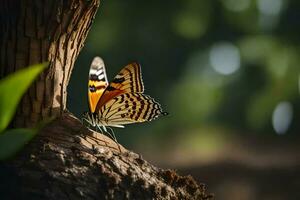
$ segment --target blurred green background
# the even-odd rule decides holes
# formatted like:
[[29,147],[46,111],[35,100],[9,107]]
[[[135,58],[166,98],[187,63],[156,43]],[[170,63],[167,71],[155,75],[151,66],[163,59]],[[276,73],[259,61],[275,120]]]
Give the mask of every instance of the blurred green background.
[[300,166],[299,125],[300,113],[300,55],[300,1],[276,0],[181,0],[154,1],[122,0],[107,1],[103,0],[84,47],[74,68],[68,92],[68,108],[79,117],[88,109],[87,98],[87,80],[90,63],[94,56],[100,56],[104,59],[109,80],[113,78],[123,66],[133,61],[138,61],[142,66],[145,93],[155,98],[170,115],[149,123],[129,125],[124,129],[115,129],[116,136],[122,145],[141,154],[149,161],[161,167],[176,168],[182,174],[192,174],[198,181],[207,183],[210,191],[216,194],[217,199],[237,199],[241,200],[260,199],[300,199]]

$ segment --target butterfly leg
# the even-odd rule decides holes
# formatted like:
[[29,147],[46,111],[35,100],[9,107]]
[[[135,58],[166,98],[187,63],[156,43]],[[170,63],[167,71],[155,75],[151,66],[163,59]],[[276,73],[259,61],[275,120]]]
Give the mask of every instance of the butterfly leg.
[[117,144],[118,142],[114,133],[113,129],[110,127],[106,127],[109,128],[111,130],[111,134],[113,139],[114,139]]
[[88,119],[84,117],[82,117],[81,119],[82,125],[83,123],[86,127],[87,125],[87,128],[93,129],[93,127],[94,127]]
[[[121,154],[121,149],[114,133],[113,129],[110,127],[100,126],[98,124],[96,125],[99,130],[99,132],[100,130],[102,134],[107,133],[111,139],[113,139],[117,144],[120,152]],[[112,131],[110,132],[108,131],[110,130],[106,129],[108,128]]]
[[[105,130],[103,131],[108,134],[110,138],[114,140],[116,142],[117,142],[115,137],[114,133],[110,133],[105,126],[103,126],[101,127]],[[107,127],[111,129],[110,130],[112,129],[109,127]]]
[[107,133],[111,139],[115,140],[115,139],[111,134],[106,128],[105,126],[99,125],[98,124],[96,125],[99,131],[103,134]]
[[121,149],[116,137],[114,132],[112,128],[110,127],[106,127],[111,130],[111,135],[114,137],[112,137],[118,146],[120,153],[122,153]]
[[86,126],[87,128],[91,128],[90,124],[86,118],[81,118],[81,120],[82,124]]
[[82,124],[86,125],[85,124],[87,123],[88,125],[90,124],[86,122],[88,122],[86,118],[82,117],[81,120]]
[[104,132],[108,132],[107,131],[106,127],[102,125],[101,127],[103,128]]
[[101,133],[103,134],[105,131],[102,131],[104,130],[100,127],[102,126],[99,126],[97,123],[96,126]]

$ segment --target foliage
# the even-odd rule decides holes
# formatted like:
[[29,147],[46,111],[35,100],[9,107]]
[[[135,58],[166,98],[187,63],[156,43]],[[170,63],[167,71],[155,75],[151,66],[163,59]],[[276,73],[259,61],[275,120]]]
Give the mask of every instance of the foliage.
[[21,98],[26,91],[37,76],[44,70],[47,65],[46,63],[42,64],[38,64],[18,71],[13,74],[9,75],[1,80],[0,81],[0,137],[0,160],[6,159],[12,156],[28,142],[37,133],[37,129],[10,129],[5,131],[12,119],[16,111],[19,102]]
[[94,55],[98,55],[104,58],[110,80],[124,65],[136,59],[141,63],[145,88],[148,94],[159,100],[170,116],[148,124],[129,126],[125,129],[117,129],[118,137],[123,137],[127,140],[145,140],[140,133],[149,133],[153,137],[169,133],[173,136],[189,130],[217,127],[224,132],[229,129],[238,134],[250,133],[258,135],[267,134],[271,136],[276,136],[272,124],[272,116],[277,105],[283,102],[288,102],[292,105],[293,113],[291,125],[285,134],[298,134],[300,127],[298,121],[300,115],[299,86],[300,63],[299,34],[299,13],[300,3],[296,1],[280,0],[221,0],[217,1],[203,0],[174,1],[168,0],[163,3],[156,1],[141,2],[137,0],[117,0],[104,2],[99,11],[73,73],[69,89],[68,107],[73,112],[79,114],[87,109],[86,95],[87,91],[86,87],[89,64]]

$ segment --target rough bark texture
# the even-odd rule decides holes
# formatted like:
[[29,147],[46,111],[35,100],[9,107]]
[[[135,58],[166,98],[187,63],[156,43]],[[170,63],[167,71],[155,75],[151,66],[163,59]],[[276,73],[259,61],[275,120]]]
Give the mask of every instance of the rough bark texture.
[[34,125],[38,121],[46,118],[50,116],[60,116],[63,111],[66,107],[67,87],[74,63],[82,47],[96,12],[99,6],[99,0],[4,0],[0,2],[0,78],[19,69],[30,65],[48,61],[50,66],[38,79],[23,98],[15,120],[14,126],[19,127],[29,127]]
[[143,159],[141,156],[127,150],[104,135],[92,131],[84,127],[80,121],[69,114],[64,114],[63,116],[45,127],[36,139],[30,143],[18,158],[4,165],[0,168],[2,179],[0,187],[0,199],[18,199],[22,198],[31,199],[194,199],[205,200],[212,199],[212,195],[207,194],[203,184],[198,185],[191,176],[181,177],[171,170],[163,170],[153,166]]
[[73,65],[82,46],[99,5],[99,0],[2,0],[0,4],[0,78],[8,74],[31,64],[40,63],[44,61],[49,61],[49,67],[32,86],[23,98],[17,113],[14,123],[15,127],[29,127],[35,125],[38,121],[51,117],[58,117],[55,121],[42,130],[40,134],[14,159],[5,163],[0,163],[0,199],[137,199],[210,199],[212,195],[207,195],[202,184],[198,185],[191,177],[181,177],[171,170],[162,170],[149,164],[138,155],[123,148],[104,136],[90,131],[83,126],[80,121],[68,114],[64,114],[66,106],[67,88]]

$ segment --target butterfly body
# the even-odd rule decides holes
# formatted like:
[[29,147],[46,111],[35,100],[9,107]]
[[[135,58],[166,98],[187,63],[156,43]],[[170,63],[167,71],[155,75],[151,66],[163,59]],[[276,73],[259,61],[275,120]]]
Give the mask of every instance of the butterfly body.
[[103,128],[105,132],[107,127],[115,127],[122,128],[127,124],[149,121],[155,119],[161,115],[165,115],[160,106],[153,98],[147,95],[143,94],[144,90],[144,87],[141,76],[141,69],[139,63],[132,63],[124,67],[115,77],[111,83],[108,83],[103,60],[99,57],[95,57],[91,65],[89,75],[88,92],[88,96],[90,112],[85,113],[84,117],[87,122],[94,127]]

